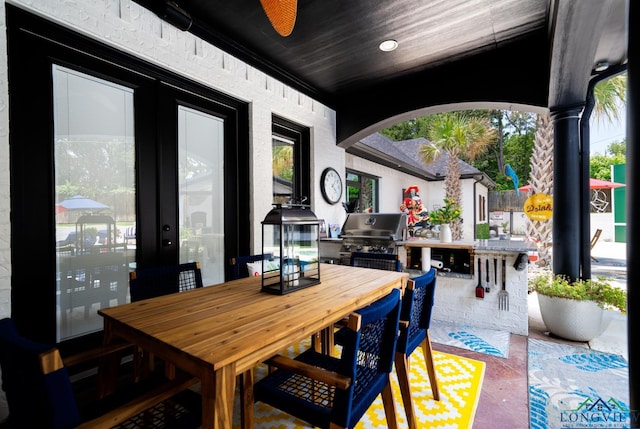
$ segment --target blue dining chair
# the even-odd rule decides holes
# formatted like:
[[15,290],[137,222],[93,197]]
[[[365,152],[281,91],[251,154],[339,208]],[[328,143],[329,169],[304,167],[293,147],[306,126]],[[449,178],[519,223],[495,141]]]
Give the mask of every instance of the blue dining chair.
[[336,427],[353,428],[378,396],[382,393],[388,428],[397,428],[396,414],[390,379],[397,339],[400,308],[400,291],[395,289],[386,296],[352,314],[345,329],[340,357],[320,353],[311,348],[303,352],[294,359],[279,355],[269,360],[268,364],[277,368],[256,383],[254,389],[255,400],[266,403],[313,425],[323,428]]
[[[129,290],[132,303],[142,300],[203,287],[202,275],[199,262],[186,263],[138,269],[129,273]],[[135,379],[139,381],[143,377],[147,376],[155,369],[155,359],[153,355],[137,347],[134,354]],[[172,377],[175,370],[172,365],[166,365],[165,370],[167,376]]]
[[[187,375],[182,375],[172,380],[162,382],[156,387],[145,390],[133,399],[123,403],[107,400],[100,404],[96,402],[93,407],[80,408],[67,368],[67,363],[63,361],[57,348],[46,344],[35,342],[21,335],[16,328],[11,318],[0,319],[0,368],[2,372],[2,387],[5,392],[9,409],[8,424],[13,428],[91,429],[119,427],[138,427],[135,423],[149,417],[140,415],[158,404],[163,403],[159,409],[164,409],[163,416],[158,416],[158,409],[154,409],[155,422],[162,420],[166,423],[175,418],[177,410],[170,406],[180,404],[170,401],[181,395],[198,382],[197,378]],[[181,407],[181,420],[173,422],[180,428],[198,428],[201,423],[201,410],[197,409],[188,413]],[[199,404],[200,400],[189,403]]]
[[161,266],[142,269],[137,270],[129,273],[129,289],[132,302],[138,301],[146,299],[203,287],[203,283],[201,270],[199,262],[191,262],[182,264]]
[[417,428],[414,402],[411,395],[409,379],[409,357],[418,346],[422,348],[431,387],[434,399],[438,401],[440,397],[435,370],[431,343],[429,335],[429,328],[434,300],[436,283],[436,270],[432,268],[427,272],[419,276],[409,279],[403,296],[400,320],[400,331],[395,358],[396,371],[409,428],[413,429]]

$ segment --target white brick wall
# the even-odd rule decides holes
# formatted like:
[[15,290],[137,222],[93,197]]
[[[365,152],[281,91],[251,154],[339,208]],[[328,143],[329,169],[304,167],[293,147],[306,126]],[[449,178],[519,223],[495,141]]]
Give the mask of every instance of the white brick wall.
[[[320,218],[335,219],[344,211],[340,205],[333,206],[326,204],[320,195],[319,178],[323,169],[329,165],[344,172],[344,150],[336,146],[335,112],[327,107],[188,33],[177,30],[131,0],[6,0],[11,4],[45,17],[66,27],[187,77],[250,104],[250,133],[252,180],[250,195],[252,211],[250,226],[253,238],[252,251],[261,251],[261,222],[271,207],[271,119],[272,113],[311,128],[312,158],[311,172],[315,186],[310,197],[315,212]],[[10,298],[10,247],[8,107],[5,2],[0,4],[0,312],[0,318],[11,315]],[[6,417],[6,403],[0,397],[0,421]]]
[[[261,220],[271,208],[271,191],[264,186],[271,186],[271,118],[273,113],[312,129],[312,170],[315,186],[310,197],[317,217],[331,219],[339,217],[343,210],[339,205],[330,206],[320,197],[319,176],[325,167],[331,165],[339,171],[344,171],[344,150],[336,146],[334,111],[211,45],[166,23],[131,0],[85,0],[81,1],[39,0],[11,0],[7,2],[18,6],[148,61],[162,66],[250,104],[250,133],[252,178],[251,205],[254,209],[252,214],[253,250],[260,250]],[[9,198],[6,65],[6,36],[3,30],[0,39],[1,44],[0,89],[0,165],[0,226],[0,315],[9,315]],[[5,24],[3,3],[0,17]]]
[[[437,277],[435,302],[431,319],[470,325],[481,328],[505,331],[520,335],[528,335],[527,270],[521,271],[515,270],[513,266],[518,253],[508,252],[499,255],[506,254],[506,289],[509,295],[509,311],[499,311],[498,292],[500,288],[494,286],[493,267],[493,262],[490,262],[491,278],[490,276],[491,290],[483,299],[475,298],[475,289],[477,285],[477,267],[474,279],[462,279],[446,277]],[[477,259],[481,257],[483,265],[486,257],[493,259],[493,255],[499,253],[488,253],[476,251],[474,262],[477,266]],[[485,266],[482,265],[482,284],[485,285]],[[497,270],[501,274],[501,266]]]
[[[8,87],[7,82],[8,78],[7,61],[5,6],[3,1],[0,5],[0,61],[2,65],[0,69],[0,319],[11,315],[10,294],[10,280],[11,272],[10,249],[10,218],[9,205],[10,201],[9,182],[9,155],[8,132]],[[0,390],[0,423],[8,417],[8,408],[4,392]]]
[[0,66],[0,318],[10,315],[10,278],[11,274],[10,253],[10,216],[9,207],[10,203],[9,180],[9,149],[8,138],[9,132],[8,113],[8,80],[6,34],[5,7],[4,3],[0,3],[0,62],[3,66]]

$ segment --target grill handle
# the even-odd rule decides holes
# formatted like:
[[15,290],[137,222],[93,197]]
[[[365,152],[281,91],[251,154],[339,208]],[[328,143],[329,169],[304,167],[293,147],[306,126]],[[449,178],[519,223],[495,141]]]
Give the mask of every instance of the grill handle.
[[339,238],[357,239],[374,240],[384,240],[399,241],[396,237],[395,235],[388,236],[376,235],[357,235],[341,234],[340,233]]

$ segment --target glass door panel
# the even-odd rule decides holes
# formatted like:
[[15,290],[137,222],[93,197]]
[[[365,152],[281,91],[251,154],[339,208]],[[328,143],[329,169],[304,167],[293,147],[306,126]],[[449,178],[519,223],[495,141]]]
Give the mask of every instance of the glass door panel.
[[63,67],[54,65],[52,70],[54,103],[54,145],[55,189],[57,342],[102,330],[103,320],[97,313],[98,309],[128,302],[128,267],[135,264],[135,232],[136,218],[135,195],[134,110],[134,92],[129,88]]
[[200,262],[204,284],[209,285],[224,282],[224,262],[225,258],[224,233],[224,121],[217,117],[188,107],[178,106],[178,151],[180,262]]

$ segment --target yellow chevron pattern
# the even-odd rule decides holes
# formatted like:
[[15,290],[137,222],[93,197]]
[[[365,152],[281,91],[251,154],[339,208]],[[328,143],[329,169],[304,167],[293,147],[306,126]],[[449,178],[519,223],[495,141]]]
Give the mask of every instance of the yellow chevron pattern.
[[[419,426],[427,428],[467,429],[472,427],[484,377],[485,363],[479,361],[434,351],[435,366],[440,390],[441,400],[436,402],[433,398],[423,357],[421,350],[417,350],[411,355],[410,380]],[[260,402],[254,405],[255,421],[254,428],[271,429],[300,429],[309,428],[309,424]],[[382,400],[378,397],[358,424],[357,429],[387,428]],[[392,375],[393,391],[399,426],[406,427],[406,419],[395,372]],[[283,355],[295,356],[310,346],[308,340],[282,351]],[[239,409],[234,414],[234,428],[240,428]],[[256,380],[265,375],[266,367],[257,368]],[[238,397],[234,403],[239,404]]]

